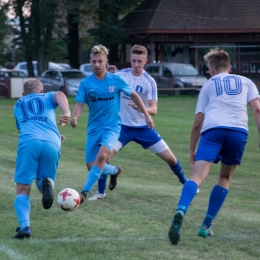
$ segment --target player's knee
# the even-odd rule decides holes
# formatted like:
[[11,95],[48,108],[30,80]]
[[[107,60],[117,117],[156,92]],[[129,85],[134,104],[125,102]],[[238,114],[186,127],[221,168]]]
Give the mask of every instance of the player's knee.
[[100,151],[98,155],[97,156],[97,161],[102,162],[106,162],[108,158],[108,154],[109,155],[107,152],[103,151],[101,153]]

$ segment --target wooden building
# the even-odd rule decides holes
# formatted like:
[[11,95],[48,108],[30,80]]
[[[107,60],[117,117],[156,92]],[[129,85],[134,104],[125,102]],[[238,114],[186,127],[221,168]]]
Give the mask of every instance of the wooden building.
[[208,52],[210,48],[219,47],[227,51],[230,55],[232,63],[232,72],[249,76],[257,80],[260,69],[260,0],[162,0],[145,0],[136,8],[123,19],[128,38],[123,46],[121,62],[129,62],[129,50],[133,44],[141,44],[147,47],[149,51],[149,62],[164,62],[162,61],[191,63],[200,70],[202,74],[206,74],[206,67],[203,61],[203,56]]

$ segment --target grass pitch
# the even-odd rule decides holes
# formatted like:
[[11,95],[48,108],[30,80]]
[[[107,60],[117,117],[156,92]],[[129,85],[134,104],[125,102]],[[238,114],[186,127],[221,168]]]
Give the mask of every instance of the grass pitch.
[[[213,166],[207,180],[200,188],[200,192],[193,201],[184,221],[181,242],[176,246],[171,245],[167,235],[182,187],[167,165],[156,156],[134,143],[130,143],[112,159],[111,164],[120,165],[123,169],[118,181],[118,187],[112,192],[107,189],[107,199],[99,201],[86,201],[76,210],[72,212],[62,212],[55,203],[50,210],[43,210],[41,203],[41,195],[33,184],[31,195],[31,226],[32,236],[29,240],[19,241],[11,239],[18,224],[13,205],[15,194],[15,186],[13,179],[18,135],[13,116],[13,106],[16,100],[8,100],[0,98],[0,169],[1,177],[0,184],[1,204],[0,217],[0,259],[7,260],[21,259],[80,260],[118,259],[122,260],[183,259],[191,260],[200,259],[260,259],[260,212],[259,199],[260,195],[259,186],[260,181],[259,170],[259,136],[250,111],[249,123],[250,131],[245,152],[241,166],[236,169],[232,180],[229,194],[223,207],[213,224],[214,237],[204,239],[197,236],[197,231],[200,226],[206,212],[209,194],[217,179],[219,165]],[[170,97],[162,94],[159,98],[159,105],[158,114],[154,118],[157,130],[180,160],[188,178],[191,173],[189,162],[189,136],[194,117],[194,113],[197,96]],[[87,106],[75,130],[68,125],[60,128],[60,132],[65,135],[66,139],[62,146],[61,157],[58,170],[55,189],[55,197],[62,188],[70,187],[81,191],[88,173],[84,161],[84,152],[87,116]],[[74,107],[74,100],[70,97],[71,111]],[[97,190],[95,185],[91,195]],[[59,108],[56,117],[60,115]]]

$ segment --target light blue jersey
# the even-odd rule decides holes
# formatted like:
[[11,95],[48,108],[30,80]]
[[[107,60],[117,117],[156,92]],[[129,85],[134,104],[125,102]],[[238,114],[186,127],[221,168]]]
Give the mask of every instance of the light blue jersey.
[[79,90],[75,99],[78,103],[85,103],[89,106],[88,129],[88,133],[90,133],[103,128],[111,129],[120,127],[121,121],[120,114],[120,92],[124,92],[126,95],[130,96],[133,91],[131,86],[129,86],[123,78],[117,75],[107,72],[106,77],[102,80],[97,79],[94,74],[82,80],[79,87]]
[[33,93],[25,96],[19,99],[16,103],[14,107],[14,114],[16,121],[16,128],[19,129],[19,144],[20,144],[29,140],[39,140],[51,142],[55,144],[59,147],[61,146],[61,139],[56,123],[56,114],[55,110],[58,106],[54,99],[54,92],[50,92],[48,93]]

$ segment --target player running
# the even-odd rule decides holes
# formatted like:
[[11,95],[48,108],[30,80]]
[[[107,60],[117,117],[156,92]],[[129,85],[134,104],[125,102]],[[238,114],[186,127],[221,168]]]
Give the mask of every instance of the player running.
[[[185,183],[178,203],[177,210],[173,218],[172,224],[169,230],[169,238],[172,244],[177,244],[180,239],[183,220],[188,208],[194,197],[198,188],[205,180],[210,170],[211,164],[221,161],[219,178],[217,184],[213,188],[209,198],[209,202],[206,215],[198,232],[198,236],[207,237],[213,235],[212,226],[212,222],[216,217],[224,202],[228,193],[231,177],[237,165],[240,165],[247,140],[248,130],[248,123],[247,104],[248,102],[253,112],[255,122],[260,135],[260,116],[259,93],[254,83],[248,78],[230,73],[230,59],[228,53],[219,49],[214,49],[207,53],[204,58],[208,65],[211,77],[203,86],[200,92],[196,108],[195,117],[191,133],[190,142],[190,160],[193,170],[190,180]],[[196,149],[199,138],[200,140],[197,150]]]

